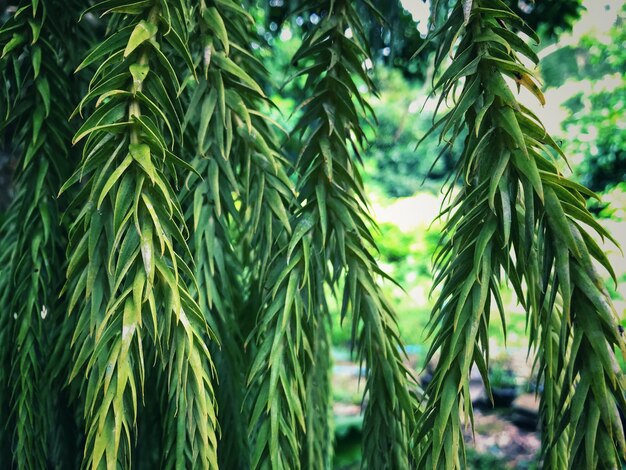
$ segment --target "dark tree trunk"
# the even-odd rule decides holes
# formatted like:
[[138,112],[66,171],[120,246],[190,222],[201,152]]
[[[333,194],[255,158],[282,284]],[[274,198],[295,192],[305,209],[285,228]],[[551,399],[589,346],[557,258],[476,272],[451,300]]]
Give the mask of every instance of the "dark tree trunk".
[[0,213],[4,212],[8,206],[12,193],[12,187],[11,180],[15,162],[11,155],[3,151],[0,151]]

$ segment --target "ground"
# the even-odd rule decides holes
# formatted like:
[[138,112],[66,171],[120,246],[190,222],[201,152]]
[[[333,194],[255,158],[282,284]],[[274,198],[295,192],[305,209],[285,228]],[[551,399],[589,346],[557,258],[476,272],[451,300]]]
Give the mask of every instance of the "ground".
[[[520,380],[520,393],[511,406],[503,408],[493,408],[485,396],[483,385],[478,373],[473,371],[471,377],[471,392],[474,405],[474,433],[468,428],[465,433],[467,448],[468,467],[473,470],[537,469],[537,461],[540,448],[540,436],[537,430],[538,400],[534,393],[528,391],[527,380],[530,376],[530,368],[524,355],[516,354],[510,362]],[[359,366],[348,359],[345,352],[340,350],[335,352],[335,365],[333,371],[333,384],[335,399],[334,409],[337,437],[335,468],[341,470],[359,468],[360,428],[362,415],[361,394],[363,383],[359,379]],[[416,369],[419,361],[415,356],[410,356],[410,363]]]

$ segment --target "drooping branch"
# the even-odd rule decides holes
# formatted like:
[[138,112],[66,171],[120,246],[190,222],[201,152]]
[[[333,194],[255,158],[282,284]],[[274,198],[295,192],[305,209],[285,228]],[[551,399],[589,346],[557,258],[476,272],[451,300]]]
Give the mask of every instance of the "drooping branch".
[[[300,220],[301,236],[310,240],[312,253],[310,270],[320,273],[316,283],[324,282],[335,290],[343,280],[342,318],[351,313],[353,337],[359,360],[366,365],[365,395],[367,402],[364,419],[364,463],[370,468],[409,468],[408,430],[418,412],[413,378],[403,363],[403,349],[394,315],[379,286],[379,279],[385,277],[371,254],[377,248],[369,230],[375,226],[369,215],[358,163],[361,151],[366,141],[364,125],[372,110],[358,87],[362,84],[372,90],[373,86],[365,67],[368,57],[364,28],[355,5],[348,1],[320,2],[319,8],[325,18],[307,35],[292,62],[302,67],[295,75],[305,77],[304,87],[308,96],[302,107],[302,115],[293,131],[303,145],[295,168],[298,172],[298,196],[302,205]],[[318,287],[313,319],[321,330],[328,314],[323,289]],[[309,455],[324,455],[324,451],[313,448],[307,450]],[[318,411],[325,418],[326,408]],[[307,433],[315,433],[318,429],[307,429]]]
[[58,34],[71,19],[74,5],[70,5],[53,28],[50,20],[47,2],[24,1],[0,31],[1,75],[7,93],[3,100],[3,129],[10,146],[19,158],[15,176],[15,197],[8,211],[8,216],[0,231],[0,249],[3,258],[0,280],[0,396],[0,419],[6,426],[0,439],[15,442],[11,456],[0,454],[0,459],[8,465],[12,460],[18,468],[44,468],[61,446],[56,439],[57,420],[55,404],[58,396],[57,370],[64,365],[48,361],[59,333],[63,331],[64,305],[58,297],[62,275],[62,259],[66,234],[60,227],[59,205],[56,197],[63,179],[68,176],[68,159],[71,130],[66,120],[70,106],[72,81],[62,59],[65,48],[58,42]]
[[[454,107],[434,124],[449,145],[464,130],[468,131],[458,173],[462,186],[450,208],[443,244],[436,258],[441,295],[434,308],[432,330],[437,332],[428,357],[438,350],[445,351],[428,390],[428,405],[415,438],[427,442],[419,461],[425,465],[452,469],[460,464],[456,446],[460,444],[460,411],[471,420],[468,380],[471,366],[476,363],[488,387],[488,328],[492,298],[495,302],[504,327],[507,321],[499,298],[498,276],[504,272],[529,316],[530,341],[537,346],[540,376],[547,388],[542,398],[542,423],[546,445],[546,464],[555,468],[603,465],[615,467],[625,447],[617,410],[624,404],[623,374],[615,364],[614,349],[625,349],[617,327],[617,318],[607,294],[593,268],[593,258],[612,272],[606,258],[584,226],[610,238],[585,208],[585,198],[594,194],[562,176],[550,159],[563,154],[534,115],[517,101],[508,83],[515,82],[545,101],[532,73],[520,60],[521,54],[537,64],[535,52],[514,32],[518,28],[537,40],[533,32],[499,0],[459,2],[443,26],[434,34],[443,36],[435,65],[440,69],[449,51],[454,51],[453,61],[442,73],[434,89],[440,92],[439,104],[454,97]],[[572,456],[554,454],[569,444]]]
[[110,22],[117,25],[116,31],[94,49],[79,66],[80,70],[103,58],[77,111],[95,101],[95,108],[75,135],[74,143],[85,140],[82,163],[64,187],[84,181],[84,185],[73,204],[82,209],[71,230],[68,273],[68,290],[71,298],[70,309],[79,317],[74,339],[75,354],[72,378],[82,372],[89,378],[86,392],[87,448],[85,458],[88,466],[130,464],[131,440],[144,381],[144,347],[155,348],[167,381],[165,408],[166,424],[163,465],[180,467],[216,466],[217,427],[211,357],[206,343],[212,334],[200,309],[190,292],[195,283],[194,276],[184,259],[189,259],[184,218],[178,198],[172,186],[176,178],[176,168],[188,170],[192,167],[172,152],[173,142],[180,133],[179,115],[171,103],[181,87],[168,54],[193,68],[185,42],[189,6],[185,1],[173,6],[167,2],[155,1],[129,6],[113,2],[99,3],[97,7],[114,14]]
[[[252,360],[262,360],[267,349],[260,346],[262,342],[259,323],[265,321],[259,306],[265,304],[267,274],[272,253],[292,228],[287,217],[295,196],[285,169],[286,164],[277,145],[272,122],[261,111],[269,102],[258,82],[267,80],[267,72],[257,58],[247,50],[254,39],[252,17],[235,1],[203,2],[195,12],[198,27],[191,43],[199,59],[197,74],[200,80],[190,86],[188,111],[183,122],[193,145],[183,150],[196,157],[193,163],[197,173],[186,181],[188,216],[193,228],[191,249],[195,264],[199,301],[205,314],[210,316],[222,343],[222,349],[215,353],[218,372],[225,377],[218,386],[217,392],[222,433],[218,445],[218,463],[227,468],[249,467],[253,458],[260,459],[267,442],[257,432],[263,425],[256,420],[249,422],[257,395],[264,386],[256,375],[248,377]],[[286,367],[283,373],[285,384],[294,379]],[[281,409],[288,415],[290,411],[288,403]]]

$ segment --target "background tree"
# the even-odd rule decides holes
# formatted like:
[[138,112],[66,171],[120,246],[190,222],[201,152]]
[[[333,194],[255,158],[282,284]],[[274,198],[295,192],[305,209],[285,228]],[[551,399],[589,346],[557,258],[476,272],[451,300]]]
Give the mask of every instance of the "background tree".
[[622,6],[618,14],[616,24],[609,30],[606,41],[599,42],[588,36],[584,37],[575,54],[583,58],[578,76],[588,71],[598,83],[587,97],[578,92],[568,100],[567,105],[573,112],[573,116],[565,121],[564,126],[568,132],[595,137],[585,142],[571,142],[565,146],[571,153],[584,159],[577,168],[576,174],[583,183],[595,191],[604,191],[624,181],[626,177],[626,158],[623,126],[626,116],[626,111],[622,104],[626,98],[626,83],[621,72],[626,64],[626,54],[620,46],[626,39],[624,24],[626,20],[626,6]]
[[443,24],[424,49],[434,51],[439,98],[456,104],[434,124],[449,151],[456,136],[464,140],[454,179],[462,188],[447,210],[449,217],[436,264],[442,292],[433,312],[434,351],[444,350],[432,383],[423,395],[406,363],[394,312],[380,286],[388,277],[377,264],[374,230],[361,175],[362,155],[375,117],[366,96],[376,88],[367,66],[382,46],[407,53],[412,35],[395,44],[387,35],[408,19],[397,4],[349,1],[294,2],[287,11],[269,10],[268,17],[277,24],[303,14],[311,19],[291,60],[293,95],[300,104],[288,132],[272,119],[271,78],[261,59],[253,6],[231,0],[62,2],[51,0],[25,0],[5,9],[6,21],[0,30],[0,69],[4,86],[2,138],[5,148],[16,156],[14,195],[0,231],[0,419],[8,431],[0,433],[0,460],[18,468],[142,468],[329,468],[332,456],[329,298],[335,295],[350,329],[356,357],[364,368],[364,466],[369,468],[458,467],[462,465],[461,411],[471,420],[467,377],[474,362],[487,380],[489,304],[496,304],[506,325],[499,292],[502,276],[509,280],[527,311],[544,390],[542,408],[545,460],[548,467],[615,466],[624,455],[624,439],[617,411],[624,406],[623,374],[615,365],[615,349],[624,347],[608,295],[592,267],[592,258],[612,269],[584,225],[608,236],[584,208],[591,191],[564,178],[547,157],[563,154],[532,113],[518,103],[507,78],[527,87],[542,101],[544,97],[518,55],[538,60],[517,32],[535,36],[523,20],[499,0],[465,1],[433,8]]

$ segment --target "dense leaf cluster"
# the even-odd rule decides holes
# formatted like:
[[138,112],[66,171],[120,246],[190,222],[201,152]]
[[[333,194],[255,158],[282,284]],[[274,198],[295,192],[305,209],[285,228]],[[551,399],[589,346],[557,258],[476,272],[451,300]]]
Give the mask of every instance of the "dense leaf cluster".
[[[348,88],[329,95],[312,94],[299,133],[308,143],[295,173],[282,156],[277,125],[267,117],[268,100],[259,84],[268,81],[267,72],[249,48],[255,41],[253,18],[238,3],[228,0],[193,4],[186,2],[105,0],[85,9],[72,3],[57,22],[48,16],[58,5],[52,1],[23,1],[1,30],[3,51],[2,70],[6,91],[4,134],[21,158],[15,186],[18,192],[2,230],[2,325],[3,420],[15,435],[3,433],[3,459],[23,468],[75,465],[83,454],[83,464],[92,468],[160,464],[169,468],[328,467],[331,461],[330,390],[330,322],[325,289],[344,285],[362,358],[372,369],[368,380],[371,441],[385,443],[385,452],[371,452],[378,461],[395,448],[407,464],[407,441],[396,443],[395,433],[407,434],[406,420],[412,417],[410,377],[402,362],[394,318],[379,289],[364,194],[350,148],[363,143],[360,107],[366,106],[352,72],[371,85],[361,63],[367,58],[363,28],[353,6],[331,2],[317,6],[323,20],[308,36],[298,58],[310,66],[301,70],[321,91],[336,83]],[[89,39],[71,47],[63,35]],[[321,114],[340,98],[345,108]],[[358,31],[355,40],[343,35],[348,26]],[[396,393],[390,386],[407,397],[395,405]],[[318,132],[328,133],[325,141],[318,145]],[[319,129],[311,135],[306,129],[313,123]],[[96,37],[75,27],[84,24]],[[79,439],[56,439],[70,433]],[[387,368],[395,379],[387,385]],[[107,27],[98,40],[100,23]],[[334,43],[332,55],[323,51]]]
[[[461,415],[472,416],[467,374],[475,363],[488,383],[488,324],[492,304],[507,323],[499,295],[500,279],[508,278],[528,312],[530,333],[545,391],[542,398],[546,467],[617,466],[625,441],[617,412],[624,404],[622,375],[615,364],[614,349],[623,346],[612,307],[591,261],[612,269],[586,227],[608,236],[584,208],[588,190],[565,179],[548,158],[561,153],[535,116],[518,103],[507,80],[511,79],[544,98],[519,54],[537,62],[533,51],[513,30],[533,31],[499,0],[460,1],[435,35],[441,38],[435,65],[442,72],[434,89],[455,104],[435,125],[448,147],[462,131],[467,134],[457,176],[462,185],[446,213],[450,215],[436,262],[441,293],[433,313],[434,351],[444,351],[430,387],[423,395],[406,363],[395,316],[380,287],[387,275],[379,268],[360,165],[373,112],[365,97],[374,87],[366,65],[371,61],[363,16],[382,19],[371,1],[323,0],[313,5],[319,20],[307,31],[292,61],[295,79],[305,84],[293,131],[286,133],[269,117],[272,104],[261,85],[270,80],[254,49],[258,45],[253,17],[235,0],[105,0],[87,5],[79,1],[22,0],[0,29],[0,71],[4,88],[1,136],[18,158],[14,199],[0,230],[0,435],[0,462],[15,468],[286,468],[330,468],[332,460],[329,294],[337,296],[364,374],[363,463],[368,469],[451,468],[463,466]],[[287,139],[300,150],[292,165],[282,150]],[[448,52],[455,58],[442,70]]]
[[625,408],[624,377],[615,360],[615,350],[626,351],[618,326],[619,318],[594,266],[594,261],[614,273],[607,259],[590,234],[590,229],[610,239],[610,235],[592,218],[585,205],[586,198],[595,196],[588,189],[563,177],[552,161],[565,156],[534,114],[518,102],[510,85],[525,86],[541,103],[545,102],[533,72],[526,64],[539,62],[533,50],[511,30],[518,29],[536,41],[533,31],[500,0],[475,0],[460,3],[435,34],[444,36],[435,63],[440,69],[447,53],[453,52],[452,64],[443,71],[433,89],[440,91],[439,103],[454,98],[454,106],[434,124],[449,147],[462,130],[467,129],[457,177],[463,184],[448,207],[443,240],[434,261],[438,272],[434,283],[442,289],[433,311],[431,332],[436,332],[429,356],[441,349],[441,359],[426,393],[428,402],[415,436],[416,442],[427,441],[419,461],[428,468],[455,468],[461,464],[456,449],[463,447],[461,415],[473,422],[469,389],[469,370],[476,364],[489,391],[489,346],[488,327],[492,310],[498,312],[506,333],[506,313],[498,290],[503,277],[510,283],[527,313],[530,342],[535,351],[538,376],[544,387],[541,399],[544,464],[547,468],[617,468],[626,448],[619,410]]

